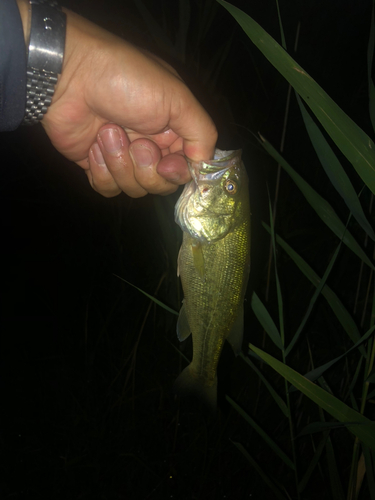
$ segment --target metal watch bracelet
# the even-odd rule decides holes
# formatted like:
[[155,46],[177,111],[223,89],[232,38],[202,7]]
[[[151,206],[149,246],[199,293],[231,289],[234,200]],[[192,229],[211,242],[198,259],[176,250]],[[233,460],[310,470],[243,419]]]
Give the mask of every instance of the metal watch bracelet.
[[51,103],[58,77],[61,73],[64,53],[66,26],[66,16],[61,9],[56,1],[40,0],[30,0],[31,12],[30,31],[30,35],[27,58],[26,108],[23,124],[28,125],[32,125],[38,123],[43,117]]

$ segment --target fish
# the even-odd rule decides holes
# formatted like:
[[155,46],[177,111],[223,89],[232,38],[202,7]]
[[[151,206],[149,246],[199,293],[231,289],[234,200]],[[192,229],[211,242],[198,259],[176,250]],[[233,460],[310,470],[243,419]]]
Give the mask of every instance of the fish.
[[216,149],[213,160],[196,162],[187,160],[192,179],[184,188],[175,206],[175,221],[183,231],[183,239],[178,258],[177,273],[181,279],[184,296],[177,323],[177,338],[182,342],[192,334],[193,354],[191,363],[183,370],[174,383],[173,389],[174,393],[191,395],[200,400],[211,413],[215,414],[217,407],[217,367],[225,340],[229,341],[236,355],[241,352],[243,333],[243,306],[250,270],[250,208],[247,173],[241,158],[242,150],[224,151]]

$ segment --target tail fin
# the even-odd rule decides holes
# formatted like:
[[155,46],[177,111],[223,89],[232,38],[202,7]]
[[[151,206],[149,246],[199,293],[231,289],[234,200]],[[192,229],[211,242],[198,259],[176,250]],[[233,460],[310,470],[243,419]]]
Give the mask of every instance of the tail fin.
[[183,396],[193,397],[198,401],[214,416],[216,415],[217,403],[217,375],[215,378],[214,383],[210,386],[206,385],[201,378],[197,377],[190,364],[183,370],[174,383],[173,390],[176,394]]

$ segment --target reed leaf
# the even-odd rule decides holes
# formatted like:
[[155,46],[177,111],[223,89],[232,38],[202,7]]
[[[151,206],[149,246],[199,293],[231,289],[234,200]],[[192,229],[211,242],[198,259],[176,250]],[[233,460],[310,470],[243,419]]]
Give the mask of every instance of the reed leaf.
[[251,304],[253,311],[259,322],[277,347],[282,350],[283,348],[281,339],[280,334],[274,322],[263,303],[261,301],[256,293],[257,292],[253,292]]
[[371,372],[368,376],[366,380],[366,382],[373,383],[375,382],[375,368],[373,368]]
[[371,453],[369,449],[366,445],[362,443],[362,448],[364,456],[366,469],[366,476],[371,500],[375,500],[375,485],[374,466],[375,466]]
[[[313,382],[319,378],[330,368],[336,363],[346,356],[351,352],[356,349],[362,344],[368,340],[374,333],[374,327],[371,327],[355,345],[342,354],[336,358],[329,361],[323,365],[316,368],[306,373],[305,373],[304,377]],[[291,387],[290,392],[294,392],[295,388]]]
[[[354,389],[355,388],[359,377],[362,372],[361,372],[363,361],[366,358],[363,356],[361,356],[358,361],[356,369],[353,376],[352,375],[351,381],[349,387],[347,391],[347,395],[352,398],[355,398],[354,397],[353,393]],[[353,405],[352,403],[353,408],[358,409]],[[343,399],[345,400],[344,401],[348,398],[347,397]],[[356,405],[356,403],[355,399],[354,399],[355,403]]]
[[297,173],[275,149],[268,141],[261,137],[261,142],[266,151],[284,168],[294,181],[317,214],[336,236],[362,260],[374,271],[375,267],[366,254],[339,218],[329,203],[324,199]]
[[332,496],[333,500],[345,500],[345,496],[341,482],[333,447],[331,437],[330,439],[330,435],[327,440],[326,447],[326,455],[328,467],[328,472],[330,481],[331,489]]
[[341,429],[349,425],[355,425],[357,422],[350,422],[346,423],[340,422],[332,422],[318,421],[307,425],[301,431],[298,435],[297,438],[307,435],[317,433],[338,429]]
[[295,470],[294,464],[290,459],[271,438],[243,409],[234,401],[227,395],[226,398],[227,400],[232,406],[251,426],[262,438],[269,447],[273,450],[275,454],[279,456],[286,465],[293,470]]
[[[361,336],[354,320],[334,291],[326,284],[321,290],[321,294],[324,296],[336,317],[354,344],[360,340]],[[321,279],[302,257],[289,246],[280,236],[276,234],[276,241],[284,250],[306,277],[315,287],[319,286]],[[366,351],[362,345],[359,349],[362,355],[367,356]],[[270,232],[269,226],[263,222],[262,224],[265,229]]]
[[241,352],[240,353],[240,357],[252,368],[262,381],[272,397],[283,413],[289,419],[289,411],[287,406],[285,402],[265,377],[263,374],[250,359]]
[[[340,422],[346,422],[348,430],[373,450],[375,450],[375,423],[351,408],[337,398],[313,383],[292,369],[260,349],[249,343],[249,347],[282,376],[299,390]],[[352,422],[356,422],[355,426]]]
[[174,310],[163,303],[159,300],[154,297],[126,280],[115,274],[112,274],[129,285],[136,289],[154,302],[161,307],[167,311],[175,315],[176,315],[180,314]]
[[292,349],[297,341],[312,311],[317,299],[320,295],[321,291],[324,286],[329,275],[335,262],[341,247],[341,240],[329,263],[325,272],[310,301],[306,312],[297,330],[292,339],[285,352],[285,357],[289,354]]
[[374,53],[375,37],[375,6],[373,2],[372,16],[371,17],[370,33],[367,54],[368,78],[369,105],[369,113],[373,128],[375,131],[375,87],[372,78],[372,70]]
[[142,0],[133,0],[137,8],[147,27],[148,31],[151,35],[155,41],[160,50],[165,51],[175,58],[180,58],[180,54],[176,50],[171,40],[165,33],[165,32],[156,19],[155,19]]
[[251,456],[243,446],[243,445],[237,442],[230,440],[236,447],[244,456],[248,461],[252,467],[256,470],[265,483],[272,491],[276,497],[280,500],[287,500],[287,497],[282,494],[282,493],[263,469],[259,466],[258,461],[254,460]]
[[179,17],[178,30],[176,38],[176,50],[180,57],[183,63],[186,59],[187,38],[190,21],[190,0],[179,0]]
[[280,332],[280,336],[282,348],[284,351],[285,341],[284,323],[283,308],[283,301],[278,273],[277,267],[276,250],[275,236],[274,225],[274,221],[270,197],[268,192],[269,212],[270,222],[272,245],[273,257],[274,265],[276,286],[279,317]]
[[307,485],[313,472],[321,457],[323,451],[330,433],[326,432],[323,436],[318,446],[315,451],[314,455],[307,468],[303,476],[298,485],[298,489],[299,493],[303,492]]
[[357,221],[370,238],[375,241],[375,234],[373,229],[367,219],[361,205],[360,201],[350,180],[328,142],[305,108],[300,97],[296,94],[297,100],[309,137],[317,155],[331,183],[343,199],[352,214]]
[[375,146],[370,137],[353,122],[344,112],[313,79],[264,29],[249,16],[236,7],[222,0],[217,0],[236,20],[248,36],[263,54],[294,88],[310,108],[334,142],[351,163],[367,186],[375,193]]
[[333,366],[333,365],[346,356],[351,352],[356,349],[362,344],[368,340],[373,335],[375,327],[371,327],[363,336],[358,342],[343,354],[328,362],[323,365],[312,370],[305,374],[304,377],[311,381],[315,381],[316,380],[323,375],[323,373]]

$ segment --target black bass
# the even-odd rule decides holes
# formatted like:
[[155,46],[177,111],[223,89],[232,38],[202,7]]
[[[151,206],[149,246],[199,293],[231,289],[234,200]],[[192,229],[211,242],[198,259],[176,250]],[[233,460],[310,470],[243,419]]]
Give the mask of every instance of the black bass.
[[240,352],[242,344],[243,326],[243,304],[250,268],[250,212],[247,174],[241,158],[241,150],[233,151],[221,151],[216,149],[214,159],[208,162],[188,163],[192,179],[185,187],[175,206],[175,220],[183,231],[183,240],[178,259],[178,273],[181,278],[184,294],[184,298],[177,325],[177,334],[180,341],[185,340],[192,332],[193,344],[193,359],[176,380],[174,390],[178,393],[189,393],[195,395],[212,410],[216,411],[217,391],[217,366],[225,339],[229,341],[236,355]]

